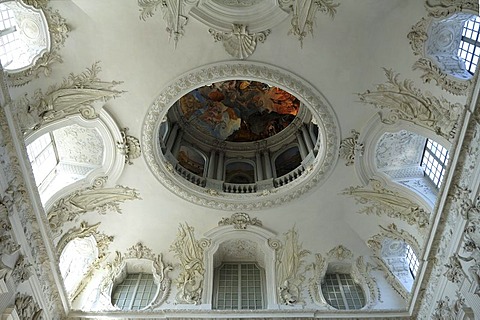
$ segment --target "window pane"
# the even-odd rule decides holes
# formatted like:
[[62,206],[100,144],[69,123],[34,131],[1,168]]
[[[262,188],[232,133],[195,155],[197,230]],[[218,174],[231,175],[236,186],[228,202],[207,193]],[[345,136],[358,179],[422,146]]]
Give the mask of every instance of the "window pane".
[[443,179],[446,167],[448,163],[448,152],[446,148],[439,144],[431,140],[427,139],[422,160],[421,165],[424,169],[424,174],[438,187],[439,187]]
[[123,310],[139,310],[148,306],[154,300],[157,289],[157,286],[154,281],[153,274],[148,274],[136,273],[134,274],[128,274],[124,281],[115,287],[112,294],[112,304]]
[[349,274],[326,274],[321,288],[324,297],[329,305],[335,308],[344,310],[359,309],[365,305],[365,297],[362,288],[353,280]]

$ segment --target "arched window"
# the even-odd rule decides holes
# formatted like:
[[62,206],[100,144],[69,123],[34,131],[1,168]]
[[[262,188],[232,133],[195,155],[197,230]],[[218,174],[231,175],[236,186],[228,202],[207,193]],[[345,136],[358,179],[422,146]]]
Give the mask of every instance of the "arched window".
[[425,175],[434,183],[437,188],[440,187],[441,183],[442,183],[449,157],[448,154],[448,150],[438,143],[430,139],[427,139],[425,145],[421,166],[423,167]]
[[360,285],[353,280],[350,274],[336,273],[327,273],[324,278],[321,285],[322,293],[328,304],[337,309],[348,310],[360,309],[364,307],[366,302],[364,293]]
[[4,69],[13,71],[25,68],[31,66],[40,55],[48,49],[48,33],[47,24],[44,15],[38,10],[26,7],[17,1],[9,1],[0,4],[0,60]]
[[234,310],[242,309],[253,310],[265,308],[264,293],[264,271],[256,263],[250,262],[244,262],[240,263],[223,263],[219,268],[215,269],[214,280],[214,286],[213,309]]
[[152,303],[157,293],[157,285],[152,274],[140,273],[129,273],[123,281],[114,287],[112,297],[112,304],[117,307],[123,310],[140,310],[145,308]]
[[75,182],[84,178],[93,171],[101,167],[104,161],[104,145],[103,140],[99,133],[96,129],[83,127],[75,124],[53,130],[44,134],[27,144],[27,152],[33,171],[36,183],[39,189],[41,199],[44,204],[57,192]]
[[195,174],[201,177],[204,177],[205,159],[201,153],[194,149],[186,146],[181,146],[178,153],[177,159],[179,163],[182,167]]
[[78,287],[91,266],[98,257],[99,254],[96,241],[93,235],[85,238],[76,238],[70,241],[65,247],[60,256],[59,266],[66,290],[69,295],[72,295]]
[[460,45],[458,51],[458,56],[462,58],[465,62],[465,66],[468,72],[472,74],[475,72],[480,54],[479,30],[480,24],[480,17],[474,16],[468,20],[464,24]]
[[294,170],[301,165],[302,160],[298,146],[293,147],[289,148],[276,157],[275,161],[276,177],[280,177]]

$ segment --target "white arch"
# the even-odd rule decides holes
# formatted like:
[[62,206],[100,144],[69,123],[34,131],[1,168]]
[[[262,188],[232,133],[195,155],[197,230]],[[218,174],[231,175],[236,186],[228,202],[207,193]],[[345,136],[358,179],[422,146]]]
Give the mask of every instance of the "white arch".
[[46,211],[59,199],[75,190],[85,187],[91,186],[94,180],[99,177],[107,176],[109,183],[113,184],[117,181],[121,174],[125,165],[125,157],[118,152],[117,143],[122,141],[122,137],[120,129],[108,112],[102,109],[98,113],[98,118],[90,120],[86,120],[79,114],[72,115],[63,119],[48,124],[27,136],[25,140],[26,146],[42,135],[48,132],[52,132],[60,128],[75,124],[87,128],[93,128],[97,130],[103,142],[104,148],[104,156],[102,166],[92,171],[82,179],[75,182],[61,189],[47,199],[44,206]]
[[277,304],[277,294],[275,282],[276,276],[276,267],[275,269],[276,254],[275,249],[269,245],[269,239],[275,238],[275,234],[258,226],[249,226],[245,229],[235,229],[233,225],[217,227],[206,233],[205,237],[211,239],[211,245],[204,251],[205,263],[204,288],[202,298],[202,303],[206,308],[211,309],[212,305],[213,288],[214,256],[221,244],[231,240],[244,239],[257,244],[257,248],[263,253],[264,259],[262,267],[265,269],[265,275],[266,281],[265,285],[266,291],[266,308],[269,309],[275,308]]

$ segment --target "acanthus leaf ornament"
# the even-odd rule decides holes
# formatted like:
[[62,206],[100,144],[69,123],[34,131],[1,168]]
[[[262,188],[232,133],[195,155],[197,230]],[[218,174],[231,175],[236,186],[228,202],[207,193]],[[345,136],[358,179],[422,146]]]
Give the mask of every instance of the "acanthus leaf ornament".
[[278,296],[280,303],[288,305],[294,305],[299,303],[303,304],[304,302],[302,296],[304,277],[306,269],[304,265],[306,256],[310,253],[308,250],[303,249],[301,244],[298,239],[298,234],[294,227],[285,234],[285,239],[281,246],[277,247],[277,255],[276,266],[277,276]]
[[43,309],[41,309],[37,302],[32,298],[34,297],[24,294],[18,294],[15,299],[15,308],[20,319],[25,319],[40,320],[44,319],[44,314]]
[[170,247],[170,251],[174,252],[175,256],[180,260],[180,266],[182,269],[177,279],[174,281],[178,289],[176,299],[178,303],[196,304],[200,304],[203,290],[203,284],[205,270],[204,259],[204,249],[210,245],[210,241],[206,239],[196,240],[194,233],[194,228],[185,223],[186,224],[180,224],[176,240],[174,242]]
[[303,41],[305,37],[309,34],[313,34],[313,26],[315,21],[315,17],[317,10],[329,15],[333,19],[336,13],[336,9],[341,4],[337,3],[334,3],[333,0],[319,0],[315,1],[309,0],[295,0],[291,5],[292,14],[292,18],[291,23],[292,27],[288,33],[298,37],[301,45],[303,48]]
[[264,42],[270,33],[270,29],[262,32],[250,33],[245,25],[233,24],[232,27],[232,31],[228,32],[223,32],[217,31],[213,29],[209,29],[210,34],[211,34],[216,42],[222,42],[225,50],[228,54],[235,58],[240,59],[245,59],[252,55],[256,48],[258,42]]
[[105,214],[110,211],[121,213],[120,203],[130,200],[141,199],[137,190],[128,187],[118,186],[111,188],[104,188],[102,184],[98,185],[94,182],[94,186],[76,191],[67,196],[62,198],[55,203],[47,216],[51,229],[54,234],[58,234],[63,224],[68,221],[74,221],[80,216],[88,212],[96,211],[100,214]]
[[357,203],[366,205],[366,207],[360,210],[359,213],[363,213],[368,215],[373,214],[380,216],[383,215],[387,215],[388,217],[401,219],[411,225],[415,225],[421,229],[425,229],[429,224],[429,215],[425,210],[408,198],[398,193],[385,188],[380,181],[371,178],[369,186],[363,186],[351,187],[344,190],[341,194],[353,196],[357,202]]
[[27,132],[31,130],[36,130],[49,123],[66,117],[73,114],[79,114],[86,119],[96,119],[98,115],[93,105],[96,102],[105,102],[120,95],[123,91],[116,90],[114,87],[121,83],[116,81],[108,82],[100,80],[98,76],[101,69],[98,61],[85,71],[77,75],[72,73],[58,86],[50,86],[45,94],[40,90],[36,90],[32,101],[26,96],[22,99],[13,102],[17,111],[17,118],[23,132]]
[[399,80],[399,74],[395,74],[392,70],[384,69],[387,79],[387,83],[378,85],[375,90],[369,90],[359,96],[361,102],[371,104],[380,109],[385,109],[390,111],[389,115],[382,115],[382,122],[389,124],[393,124],[399,119],[413,123],[428,130],[432,130],[437,134],[451,141],[455,134],[456,125],[463,108],[459,103],[451,104],[444,98],[437,98],[427,91],[425,94],[413,86],[413,81],[407,79],[402,81]]

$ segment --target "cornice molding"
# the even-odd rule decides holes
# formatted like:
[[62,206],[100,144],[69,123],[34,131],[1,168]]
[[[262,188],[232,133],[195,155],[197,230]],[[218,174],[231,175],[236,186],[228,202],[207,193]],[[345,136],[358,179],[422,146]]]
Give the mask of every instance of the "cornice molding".
[[[257,63],[235,62],[224,62],[210,65],[193,70],[179,77],[162,91],[148,111],[143,125],[142,136],[143,153],[147,163],[154,175],[165,187],[185,200],[207,207],[225,210],[248,210],[266,208],[280,205],[297,198],[325,180],[332,171],[338,158],[339,138],[339,127],[333,111],[324,97],[315,89],[303,80],[287,71],[268,65]],[[298,179],[272,192],[245,194],[210,193],[205,189],[192,184],[181,177],[173,170],[168,168],[172,165],[163,157],[158,140],[160,125],[168,110],[181,96],[195,88],[214,82],[232,79],[245,79],[264,82],[281,88],[297,96],[311,112],[319,127],[321,145],[323,146],[310,168]]]

